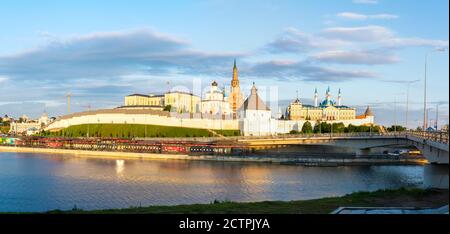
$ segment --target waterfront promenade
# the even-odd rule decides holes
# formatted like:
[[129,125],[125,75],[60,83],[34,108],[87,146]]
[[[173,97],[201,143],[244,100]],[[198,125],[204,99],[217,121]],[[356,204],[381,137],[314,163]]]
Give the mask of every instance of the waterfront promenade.
[[99,158],[112,159],[135,159],[158,160],[192,160],[215,161],[240,162],[253,162],[270,163],[315,166],[331,166],[354,165],[382,165],[393,164],[416,165],[422,165],[428,162],[424,159],[419,157],[394,157],[386,155],[382,156],[378,155],[371,156],[357,157],[342,156],[338,155],[332,156],[319,156],[315,157],[299,156],[295,157],[289,156],[262,156],[258,155],[240,156],[199,155],[194,156],[186,154],[166,154],[144,153],[113,151],[72,150],[68,149],[35,148],[27,147],[22,147],[0,146],[0,152],[32,153],[57,154],[68,156]]

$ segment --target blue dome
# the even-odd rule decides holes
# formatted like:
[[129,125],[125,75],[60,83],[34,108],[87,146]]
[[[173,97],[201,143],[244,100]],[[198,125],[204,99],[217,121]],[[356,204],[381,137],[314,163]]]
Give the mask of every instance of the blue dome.
[[332,100],[331,99],[329,100],[326,99],[320,103],[320,107],[335,106],[336,103]]

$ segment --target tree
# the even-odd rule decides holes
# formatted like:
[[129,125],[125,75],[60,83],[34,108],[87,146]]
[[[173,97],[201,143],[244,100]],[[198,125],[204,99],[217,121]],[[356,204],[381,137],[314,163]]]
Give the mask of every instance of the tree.
[[317,122],[315,126],[314,127],[314,133],[330,133],[331,131],[331,124],[329,124],[325,122]]
[[302,133],[313,133],[313,128],[310,122],[308,121],[304,123],[301,130]]
[[345,130],[345,126],[342,122],[340,123],[333,123],[332,125],[332,129],[333,133],[343,133]]
[[165,111],[169,111],[170,112],[172,108],[172,106],[170,105],[166,105],[163,110]]
[[315,133],[320,133],[321,131],[320,127],[320,123],[321,122],[317,121],[314,126],[313,131]]
[[400,125],[392,125],[392,126],[387,128],[388,133],[389,132],[400,131],[405,131],[406,129],[406,128]]

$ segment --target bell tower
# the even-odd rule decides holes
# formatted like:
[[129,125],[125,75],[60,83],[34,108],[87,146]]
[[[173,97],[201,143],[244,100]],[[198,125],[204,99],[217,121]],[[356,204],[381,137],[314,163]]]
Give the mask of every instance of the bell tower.
[[237,111],[241,106],[243,102],[243,94],[241,93],[239,81],[238,76],[238,71],[236,63],[236,59],[235,58],[234,62],[232,79],[231,84],[231,91],[228,100],[234,117],[236,117],[236,115],[235,115]]
[[234,87],[239,87],[238,72],[238,70],[236,64],[236,58],[234,61],[233,73],[233,77],[231,83],[231,87],[236,88]]

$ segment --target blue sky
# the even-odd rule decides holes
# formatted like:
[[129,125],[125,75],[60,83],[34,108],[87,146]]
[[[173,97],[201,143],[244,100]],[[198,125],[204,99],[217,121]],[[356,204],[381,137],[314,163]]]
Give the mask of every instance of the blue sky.
[[[321,97],[329,85],[334,94],[342,88],[344,104],[357,107],[360,112],[369,104],[373,107],[381,124],[389,124],[396,120],[403,124],[407,81],[417,81],[410,84],[410,125],[417,125],[421,120],[420,113],[423,103],[424,54],[436,48],[448,48],[448,1],[439,0],[421,1],[400,0],[278,1],[245,0],[151,1],[7,1],[0,2],[0,114],[39,116],[45,109],[52,116],[64,114],[66,109],[64,96],[68,91],[74,94],[72,109],[76,111],[84,110],[89,104],[94,108],[105,108],[121,105],[124,96],[131,93],[159,93],[179,85],[191,87],[193,78],[201,79],[204,87],[216,79],[221,86],[229,86],[233,58],[237,58],[243,88],[247,92],[253,81],[260,87],[278,86],[280,103],[284,104],[295,97],[298,89],[303,102],[309,103],[317,86]],[[448,123],[449,52],[429,54],[429,106],[434,110],[436,103],[440,104],[440,124]],[[397,112],[396,119],[393,114],[395,100]]]

